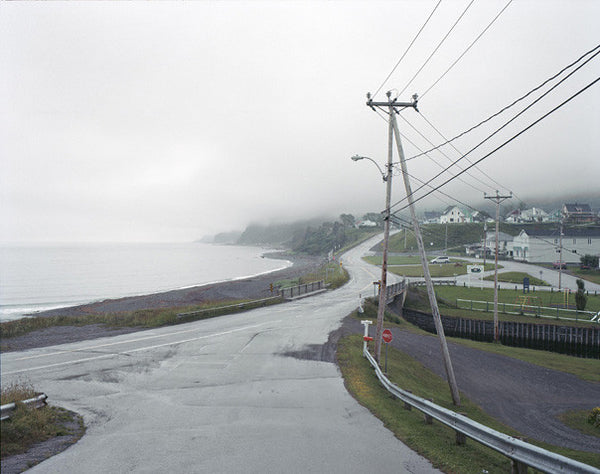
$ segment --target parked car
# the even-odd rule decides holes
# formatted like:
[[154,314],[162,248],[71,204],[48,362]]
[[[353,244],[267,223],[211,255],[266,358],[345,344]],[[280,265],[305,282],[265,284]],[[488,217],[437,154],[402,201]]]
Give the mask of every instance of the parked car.
[[436,257],[430,261],[430,263],[437,264],[442,264],[449,263],[450,261],[449,257],[445,256],[438,256]]
[[561,269],[566,269],[567,267],[566,263],[564,262],[554,262],[553,264],[553,268],[556,269],[563,268]]

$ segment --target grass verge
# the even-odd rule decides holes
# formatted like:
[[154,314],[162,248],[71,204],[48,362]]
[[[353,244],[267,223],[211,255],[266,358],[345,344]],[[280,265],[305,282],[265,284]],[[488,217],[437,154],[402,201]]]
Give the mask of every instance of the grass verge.
[[[73,442],[79,439],[83,434],[85,430],[82,419],[77,415],[61,408],[48,406],[37,409],[17,404],[17,408],[11,413],[11,417],[0,424],[1,437],[0,450],[0,458],[4,459],[9,456],[25,452],[35,444],[58,436],[75,435]],[[23,381],[2,388],[1,395],[2,404],[16,402],[30,398],[36,395],[34,388]]]
[[[359,334],[342,338],[338,344],[338,361],[347,388],[352,395],[384,423],[401,441],[431,461],[433,465],[446,472],[474,473],[489,472],[510,472],[510,461],[498,453],[471,440],[462,446],[455,445],[455,431],[434,421],[433,425],[427,425],[422,414],[416,410],[405,410],[402,402],[392,398],[379,382],[368,362],[362,355],[362,338]],[[407,354],[390,348],[388,354],[388,376],[396,385],[421,397],[433,399],[436,404],[462,412],[472,419],[512,436],[518,436],[518,433],[495,420],[461,394],[462,406],[457,410],[453,406],[446,382]],[[600,466],[600,455],[541,445],[542,447],[591,465]]]
[[[527,273],[521,272],[505,272],[498,274],[498,281],[522,285],[524,278],[529,278],[529,284],[539,286],[550,286],[547,282],[538,278],[532,276]],[[484,278],[484,280],[493,281],[495,276],[491,275]]]
[[600,427],[594,425],[588,422],[588,418],[590,417],[590,410],[573,410],[561,414],[559,418],[564,424],[587,435],[600,438]]

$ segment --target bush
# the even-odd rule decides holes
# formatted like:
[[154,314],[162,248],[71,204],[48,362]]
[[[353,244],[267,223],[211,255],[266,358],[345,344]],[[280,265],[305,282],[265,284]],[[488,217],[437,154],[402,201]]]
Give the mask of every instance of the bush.
[[600,407],[596,407],[591,411],[587,421],[588,421],[588,423],[595,427],[595,428],[600,429]]
[[576,281],[578,288],[575,296],[576,302],[576,306],[577,310],[583,311],[585,309],[587,302],[587,297],[585,294],[585,290],[584,281],[578,278]]

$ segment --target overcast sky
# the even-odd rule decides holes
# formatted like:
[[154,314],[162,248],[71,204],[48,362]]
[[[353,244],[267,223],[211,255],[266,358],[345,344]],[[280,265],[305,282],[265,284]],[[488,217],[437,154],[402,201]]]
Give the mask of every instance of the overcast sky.
[[[386,91],[401,92],[471,1],[444,0],[390,79],[386,79],[439,0],[412,1],[266,2],[0,2],[0,241],[190,241],[207,234],[244,228],[248,223],[383,210],[385,188],[372,162],[351,162],[352,154],[370,155],[383,166],[387,155],[387,122],[365,105],[365,93],[380,90],[375,99],[384,100]],[[599,44],[600,1],[592,0],[515,0],[445,77],[425,93],[503,8],[508,1],[476,0],[428,63],[398,98],[407,102],[413,93],[421,94],[419,113],[407,109],[399,120],[407,157],[417,153],[431,146],[406,121],[435,144],[442,141],[424,117],[449,139],[504,107]],[[468,203],[482,202],[483,192],[511,191],[525,201],[535,195],[576,192],[600,194],[600,84],[596,84],[481,164],[482,173],[475,172],[442,188],[450,195]],[[468,157],[478,159],[600,76],[600,58],[595,58],[487,144]],[[445,146],[446,157],[436,152],[408,161],[409,171],[417,179],[427,180],[440,170],[433,160],[446,165],[460,156],[458,150]],[[520,111],[529,100],[454,143],[463,153]],[[418,211],[441,208],[452,202],[446,197],[419,201]],[[394,177],[394,202],[404,198],[401,176]]]

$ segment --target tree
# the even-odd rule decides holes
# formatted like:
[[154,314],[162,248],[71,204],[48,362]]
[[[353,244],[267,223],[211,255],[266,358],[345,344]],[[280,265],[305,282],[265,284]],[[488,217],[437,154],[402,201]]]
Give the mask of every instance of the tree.
[[368,212],[370,213],[366,213],[363,217],[364,220],[369,220],[375,222],[379,226],[383,226],[383,215],[384,214],[380,213]]
[[575,296],[576,302],[576,306],[577,310],[583,311],[585,308],[587,301],[587,297],[585,294],[584,280],[578,279],[576,281],[578,288]]
[[590,255],[586,254],[586,255],[580,257],[580,261],[582,266],[586,266],[592,269],[598,269],[599,265],[599,257],[597,256]]
[[340,219],[345,227],[354,227],[355,223],[355,217],[351,214],[340,214]]

